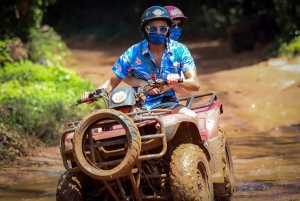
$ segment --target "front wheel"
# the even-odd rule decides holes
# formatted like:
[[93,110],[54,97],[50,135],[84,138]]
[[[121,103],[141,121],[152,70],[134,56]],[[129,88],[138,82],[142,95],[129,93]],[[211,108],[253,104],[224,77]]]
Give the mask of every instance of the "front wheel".
[[104,184],[100,181],[92,179],[82,172],[74,172],[74,173],[66,171],[66,172],[61,175],[61,177],[58,182],[56,193],[56,201],[110,201],[113,199],[112,198]]
[[203,200],[210,201],[214,199],[213,190],[213,185],[211,176],[211,172],[209,166],[206,156],[202,150],[197,145],[189,144],[184,144],[175,149],[171,157],[170,170],[170,179],[171,191],[172,197],[174,201],[199,201]]
[[78,201],[83,201],[84,199],[84,192],[82,184],[82,179],[84,175],[79,172],[80,173],[75,173],[65,172],[61,177],[58,182],[58,184],[56,194],[56,201],[65,201],[69,200]]

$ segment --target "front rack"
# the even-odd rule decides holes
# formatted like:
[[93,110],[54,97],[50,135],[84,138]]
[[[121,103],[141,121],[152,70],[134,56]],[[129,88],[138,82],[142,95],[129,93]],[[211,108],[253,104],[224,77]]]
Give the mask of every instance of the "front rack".
[[[140,155],[138,159],[139,161],[153,159],[160,158],[166,153],[167,147],[167,139],[165,133],[164,125],[160,119],[156,115],[166,114],[172,112],[171,110],[165,110],[157,109],[150,112],[146,111],[143,111],[131,113],[131,115],[136,115],[132,119],[136,124],[138,128],[145,124],[139,124],[139,122],[149,121],[153,124],[159,124],[159,128],[158,133],[143,135],[141,137],[141,141],[145,141],[155,139],[162,139],[162,150],[158,153],[153,154],[149,155]],[[67,156],[73,155],[72,149],[67,149],[65,142],[69,133],[75,133],[76,127],[67,129],[62,135],[60,143],[61,153],[63,160],[64,167],[70,172],[77,172],[81,170],[77,167],[72,167],[68,164],[68,160],[70,161]],[[101,146],[113,145],[123,143],[125,143],[125,140],[120,139],[116,140],[100,142],[91,142],[85,147],[91,148],[95,148]],[[116,120],[108,120],[104,124],[113,124],[117,122]],[[102,168],[113,163],[108,162],[107,163],[103,162],[103,164],[98,166]],[[141,114],[149,114],[153,116],[144,116]],[[77,126],[79,122],[77,122],[73,124]],[[98,125],[101,126],[103,123]],[[115,161],[116,163],[120,161]]]

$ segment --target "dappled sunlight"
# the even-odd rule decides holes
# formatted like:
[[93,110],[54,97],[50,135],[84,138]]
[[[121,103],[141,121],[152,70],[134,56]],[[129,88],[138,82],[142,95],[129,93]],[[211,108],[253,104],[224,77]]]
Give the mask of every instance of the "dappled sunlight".
[[284,70],[289,71],[296,72],[300,73],[300,64],[296,65],[286,65],[281,67],[280,70]]

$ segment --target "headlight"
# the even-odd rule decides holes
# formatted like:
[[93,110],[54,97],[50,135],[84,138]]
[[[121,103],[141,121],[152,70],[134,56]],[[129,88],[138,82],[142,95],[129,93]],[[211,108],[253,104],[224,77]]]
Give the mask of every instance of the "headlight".
[[119,91],[115,93],[114,93],[112,97],[112,101],[116,104],[120,104],[120,103],[124,102],[124,101],[126,98],[126,93],[123,91]]

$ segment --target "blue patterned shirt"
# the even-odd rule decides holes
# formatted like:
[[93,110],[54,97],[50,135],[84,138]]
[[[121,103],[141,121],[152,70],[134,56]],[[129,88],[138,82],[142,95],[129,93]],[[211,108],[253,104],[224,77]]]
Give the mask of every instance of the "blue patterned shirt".
[[[126,78],[129,74],[135,77],[146,81],[152,79],[152,80],[161,79],[166,80],[168,74],[173,73],[178,73],[179,75],[191,69],[193,70],[197,68],[196,67],[193,59],[189,51],[186,46],[176,41],[172,40],[166,43],[167,47],[163,54],[160,68],[156,65],[155,60],[153,55],[150,51],[148,47],[148,42],[146,39],[132,46],[124,52],[117,61],[112,68],[116,76],[122,79]],[[157,95],[147,95],[144,104],[143,102],[143,107],[150,109],[161,102],[164,96],[170,96],[174,102],[179,102],[173,90],[169,90],[164,93]]]

